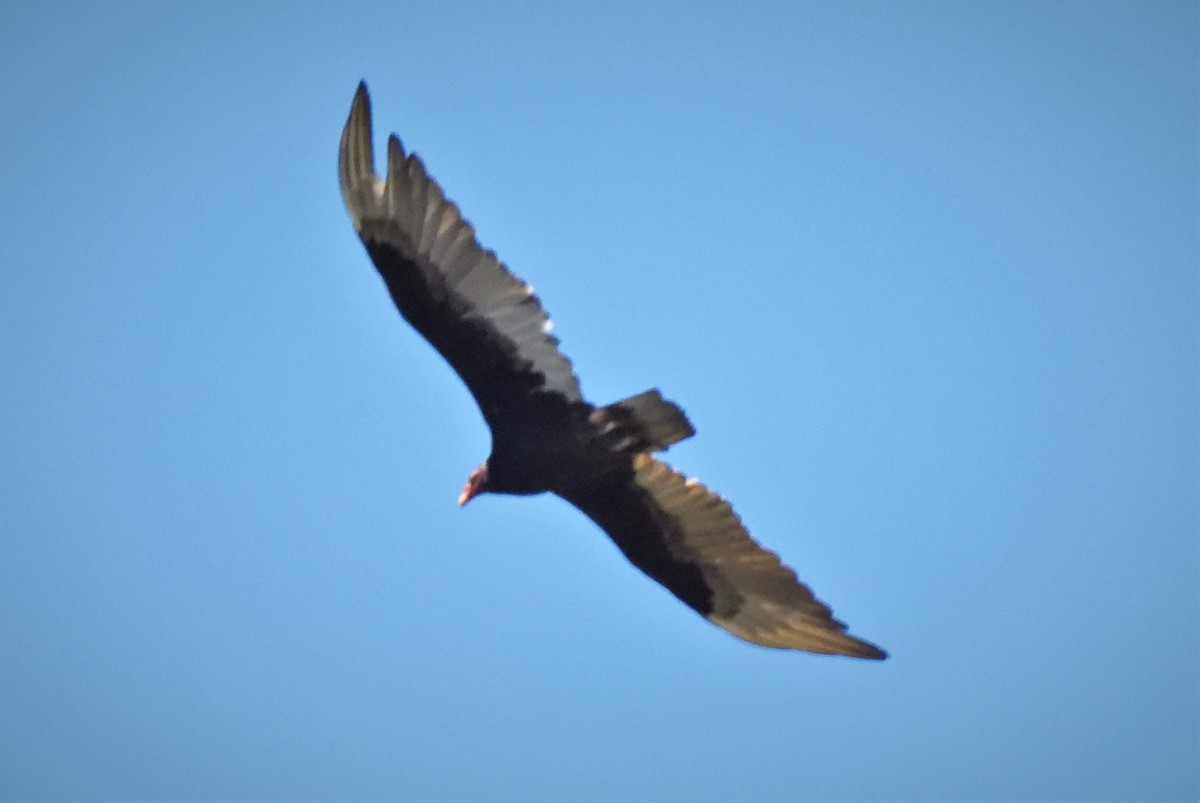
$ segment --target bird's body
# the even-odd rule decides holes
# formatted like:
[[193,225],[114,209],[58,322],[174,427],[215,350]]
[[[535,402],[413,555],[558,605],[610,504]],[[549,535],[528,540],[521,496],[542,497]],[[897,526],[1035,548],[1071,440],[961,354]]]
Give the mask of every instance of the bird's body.
[[600,408],[585,400],[570,362],[559,350],[544,311],[531,288],[512,275],[492,252],[479,246],[473,230],[414,155],[406,154],[397,137],[389,137],[387,180],[374,175],[370,104],[365,85],[360,84],[342,138],[338,164],[343,197],[356,229],[401,314],[457,371],[477,402],[493,436],[490,458],[473,472],[459,500],[462,505],[480,493],[532,494],[551,492],[572,503],[601,527],[631,562],[709,620],[744,639],[761,645],[872,658],[885,658],[883,650],[846,634],[845,629],[776,556],[753,541],[725,499],[655,459],[654,454],[695,433],[684,412],[654,389]]

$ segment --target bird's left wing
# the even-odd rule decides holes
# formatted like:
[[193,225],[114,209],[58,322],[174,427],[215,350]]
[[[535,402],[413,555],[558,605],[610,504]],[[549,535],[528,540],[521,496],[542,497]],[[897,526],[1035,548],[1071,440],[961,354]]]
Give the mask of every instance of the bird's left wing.
[[725,499],[693,479],[689,479],[647,453],[635,456],[632,476],[559,493],[595,521],[633,564],[713,623],[743,639],[764,646],[877,659],[887,657],[883,649],[847,634],[846,627],[778,557],[755,542]]
[[427,172],[419,156],[407,153],[394,133],[388,140],[386,181],[374,172],[370,101],[365,84],[360,83],[340,142],[339,171],[342,196],[356,230],[403,316],[438,350],[465,382],[491,425],[507,410],[518,408],[532,393],[557,393],[570,403],[580,401],[580,386],[569,361],[558,349],[558,339],[549,333],[550,321],[530,286],[515,278],[491,251],[478,244],[474,230]]

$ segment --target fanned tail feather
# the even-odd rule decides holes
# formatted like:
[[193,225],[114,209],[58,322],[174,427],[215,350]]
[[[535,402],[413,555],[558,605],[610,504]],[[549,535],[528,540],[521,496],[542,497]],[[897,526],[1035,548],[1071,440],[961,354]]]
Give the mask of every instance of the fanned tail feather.
[[609,441],[613,450],[634,453],[660,451],[695,434],[694,428],[681,408],[664,398],[656,388],[592,411],[591,422],[600,426],[604,435]]

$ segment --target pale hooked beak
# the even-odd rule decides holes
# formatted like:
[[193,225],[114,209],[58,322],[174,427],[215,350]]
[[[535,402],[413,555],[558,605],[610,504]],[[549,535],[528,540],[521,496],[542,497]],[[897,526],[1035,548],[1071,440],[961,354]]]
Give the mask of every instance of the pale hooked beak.
[[464,506],[473,498],[483,491],[487,482],[487,467],[485,463],[472,471],[457,500],[460,507]]

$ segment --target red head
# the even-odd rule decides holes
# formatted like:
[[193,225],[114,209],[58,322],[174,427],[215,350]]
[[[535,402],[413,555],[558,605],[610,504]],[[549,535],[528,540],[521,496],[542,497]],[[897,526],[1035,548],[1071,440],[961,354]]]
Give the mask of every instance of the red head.
[[488,468],[486,462],[472,471],[458,499],[458,505],[463,506],[477,495],[485,490],[488,482]]

